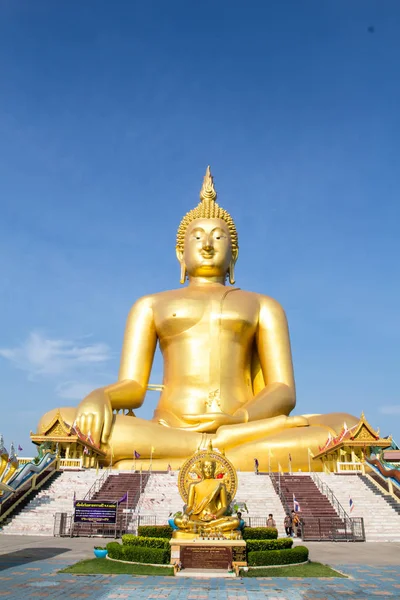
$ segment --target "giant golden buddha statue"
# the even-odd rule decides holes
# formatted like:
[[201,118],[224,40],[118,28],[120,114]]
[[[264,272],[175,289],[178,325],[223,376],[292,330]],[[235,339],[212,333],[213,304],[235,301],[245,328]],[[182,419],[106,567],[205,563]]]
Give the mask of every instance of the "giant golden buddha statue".
[[[359,420],[347,414],[339,413],[324,415],[289,416],[296,404],[295,387],[287,320],[282,307],[272,298],[235,287],[234,267],[238,257],[238,235],[233,219],[216,201],[217,196],[211,174],[208,167],[200,194],[200,203],[183,217],[178,229],[176,251],[180,267],[182,287],[142,297],[133,305],[127,320],[118,381],[92,392],[76,407],[55,409],[44,415],[39,424],[39,431],[43,431],[59,410],[66,423],[75,423],[84,434],[88,434],[107,451],[108,460],[117,468],[130,468],[134,451],[139,452],[145,467],[151,453],[153,468],[166,468],[168,463],[175,467],[211,439],[214,446],[223,449],[237,468],[248,470],[252,468],[254,458],[267,461],[269,456],[273,468],[287,465],[287,456],[291,453],[293,468],[308,469],[308,449],[314,452],[325,442],[329,434],[336,435],[342,428],[344,420],[350,426]],[[163,389],[152,421],[136,418],[133,411],[142,405],[145,398],[157,342],[160,347],[164,362]]]

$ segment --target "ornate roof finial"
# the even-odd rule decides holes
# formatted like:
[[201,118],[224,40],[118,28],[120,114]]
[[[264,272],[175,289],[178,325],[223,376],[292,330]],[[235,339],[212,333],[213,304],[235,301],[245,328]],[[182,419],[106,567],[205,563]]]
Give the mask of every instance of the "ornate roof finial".
[[10,449],[9,457],[9,461],[10,463],[13,459],[15,460],[17,458],[15,450],[14,442],[11,442]]
[[206,171],[203,181],[202,187],[200,193],[200,197],[201,201],[215,201],[217,197],[216,191],[214,187],[214,183],[210,168],[208,164]]

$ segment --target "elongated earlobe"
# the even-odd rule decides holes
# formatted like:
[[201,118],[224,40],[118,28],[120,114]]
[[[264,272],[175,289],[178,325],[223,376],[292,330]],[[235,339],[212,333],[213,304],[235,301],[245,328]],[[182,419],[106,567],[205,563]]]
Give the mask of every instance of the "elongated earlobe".
[[187,273],[186,272],[186,266],[183,260],[182,260],[180,264],[181,264],[180,279],[180,283],[183,284],[186,282]]
[[232,286],[235,282],[235,278],[234,271],[235,261],[232,260],[229,265],[228,271],[229,281]]

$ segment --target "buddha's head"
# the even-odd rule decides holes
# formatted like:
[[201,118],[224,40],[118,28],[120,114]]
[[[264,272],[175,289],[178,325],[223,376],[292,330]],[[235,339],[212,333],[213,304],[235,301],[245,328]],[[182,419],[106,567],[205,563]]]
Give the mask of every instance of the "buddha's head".
[[204,479],[214,479],[215,475],[216,465],[216,461],[211,458],[206,457],[202,460],[201,465],[201,469]]
[[225,210],[216,203],[217,196],[209,167],[208,166],[200,194],[200,202],[197,207],[186,214],[182,220],[178,230],[176,251],[178,259],[181,265],[181,283],[185,282],[187,275],[195,277],[225,278],[229,276],[230,283],[234,284],[234,268],[238,255],[238,238],[236,228],[232,218]]

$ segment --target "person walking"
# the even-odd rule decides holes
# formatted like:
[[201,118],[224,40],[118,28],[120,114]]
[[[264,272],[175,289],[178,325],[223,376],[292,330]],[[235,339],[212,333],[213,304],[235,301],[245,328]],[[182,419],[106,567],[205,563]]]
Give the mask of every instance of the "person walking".
[[254,471],[257,476],[259,472],[259,462],[257,458],[254,458]]
[[287,537],[292,537],[293,533],[292,526],[292,519],[290,513],[287,513],[284,520],[284,524],[285,530]]
[[267,521],[267,527],[271,527],[276,528],[276,523],[273,517],[273,514],[269,514]]
[[293,510],[291,515],[292,523],[292,528],[294,532],[294,533],[297,537],[301,537],[301,520],[299,514],[294,511]]

